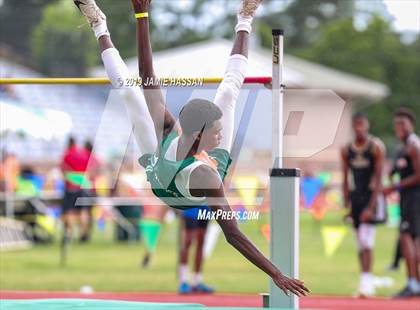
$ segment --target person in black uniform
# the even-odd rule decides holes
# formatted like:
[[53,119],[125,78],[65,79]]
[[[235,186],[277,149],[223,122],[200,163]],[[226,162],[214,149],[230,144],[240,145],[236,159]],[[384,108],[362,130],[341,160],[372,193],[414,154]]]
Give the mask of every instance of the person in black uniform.
[[403,142],[403,146],[400,152],[396,163],[396,167],[400,177],[400,182],[384,189],[384,193],[387,194],[397,190],[400,192],[400,202],[401,214],[400,235],[401,249],[407,265],[408,283],[404,289],[394,296],[398,298],[420,296],[420,273],[419,269],[420,265],[420,138],[414,133],[415,123],[415,118],[413,113],[409,109],[401,108],[394,113],[394,128],[396,136]]
[[[373,260],[372,255],[372,249],[374,245],[375,237],[375,224],[379,210],[384,208],[384,201],[382,193],[382,185],[381,180],[384,163],[385,151],[384,145],[380,139],[369,135],[369,122],[366,116],[362,113],[358,113],[353,116],[352,125],[354,133],[354,140],[341,149],[343,180],[343,192],[345,207],[350,209],[350,213],[346,218],[350,220],[354,226],[357,238],[359,253],[359,259],[361,267],[361,273],[359,289],[360,296],[371,296],[375,294],[374,278],[371,273]],[[352,180],[352,185],[350,185],[349,174],[351,170]]]

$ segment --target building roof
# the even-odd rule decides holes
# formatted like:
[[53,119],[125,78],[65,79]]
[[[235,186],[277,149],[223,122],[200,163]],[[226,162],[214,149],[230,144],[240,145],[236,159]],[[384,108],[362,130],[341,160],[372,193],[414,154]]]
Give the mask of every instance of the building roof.
[[[381,83],[363,78],[308,61],[289,55],[285,55],[284,64],[284,77],[286,86],[294,88],[317,89],[330,89],[342,96],[349,97],[360,97],[372,100],[379,100],[388,95],[389,91],[388,87]],[[232,47],[232,43],[224,39],[215,39],[166,50],[154,54],[154,64],[156,73],[161,77],[219,77],[223,76],[226,63]],[[271,76],[272,68],[272,56],[269,50],[256,47],[251,49],[249,60],[248,76]],[[125,60],[132,74],[136,75],[138,71],[137,57]],[[91,76],[102,77],[106,75],[102,66],[92,69]]]

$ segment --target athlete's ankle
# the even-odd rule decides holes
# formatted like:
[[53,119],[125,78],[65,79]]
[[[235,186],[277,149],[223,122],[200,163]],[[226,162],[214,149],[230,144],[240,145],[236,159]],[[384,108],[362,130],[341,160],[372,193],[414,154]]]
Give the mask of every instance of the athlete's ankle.
[[107,25],[106,20],[101,20],[101,21],[92,25],[92,29],[98,41],[101,37],[106,36],[110,36]]
[[244,16],[240,14],[238,14],[237,19],[238,19],[237,23],[235,27],[235,32],[244,31],[248,33],[249,35],[252,31],[252,25],[253,17],[248,16]]

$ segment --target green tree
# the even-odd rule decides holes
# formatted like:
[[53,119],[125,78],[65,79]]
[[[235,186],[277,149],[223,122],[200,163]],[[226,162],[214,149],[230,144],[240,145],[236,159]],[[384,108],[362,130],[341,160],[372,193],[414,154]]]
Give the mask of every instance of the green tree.
[[32,54],[39,70],[51,76],[84,76],[88,67],[94,64],[97,60],[98,48],[90,29],[85,20],[74,7],[72,1],[63,0],[49,5],[43,11],[41,22],[34,30],[32,35],[31,46]]
[[97,3],[106,15],[108,27],[111,33],[113,41],[123,58],[126,58],[135,56],[137,52],[136,43],[136,30],[134,14],[131,5],[131,1],[127,0],[120,1],[110,0],[103,0]]
[[10,47],[12,47],[14,51],[23,56],[22,58],[27,60],[30,59],[30,43],[31,31],[40,21],[44,7],[57,1],[58,0],[3,0],[2,4],[0,7],[0,40],[1,44],[5,44]]
[[317,41],[309,47],[297,51],[298,56],[344,71],[371,79],[379,81],[389,86],[391,94],[381,102],[374,105],[359,104],[359,108],[366,111],[370,119],[373,133],[382,137],[392,150],[395,146],[395,139],[392,128],[392,114],[398,107],[406,106],[412,109],[416,115],[420,115],[420,91],[418,87],[420,83],[420,57],[418,57],[420,49],[420,34],[415,42],[406,45],[401,41],[400,34],[394,32],[389,24],[379,17],[374,17],[362,32],[354,28],[352,18],[329,23],[322,27]]
[[321,30],[317,41],[312,44],[309,48],[297,52],[298,55],[334,68],[383,82],[388,82],[386,78],[386,73],[390,63],[394,61],[395,51],[401,45],[398,35],[391,32],[390,26],[380,18],[376,16],[364,31],[357,31],[354,26],[352,18],[326,24]]
[[[209,6],[215,5],[218,6],[226,5],[232,7],[233,2],[225,0],[215,2],[206,0],[198,0],[190,2],[190,6],[184,6],[180,5],[180,1],[169,1],[153,1],[151,7],[150,20],[152,44],[155,51],[183,45],[207,39],[218,34],[221,36],[225,33],[217,29],[216,25],[225,25],[219,21],[223,20],[227,14],[225,10],[221,11],[221,16],[216,18],[212,15],[208,22],[203,24],[203,18],[209,17]],[[136,41],[136,23],[130,1],[122,1],[104,0],[99,3],[101,8],[107,16],[108,26],[112,35],[113,40],[120,52],[123,58],[133,57],[137,54]]]
[[[272,0],[267,4],[266,14],[259,19],[260,26],[259,31],[262,40],[262,44],[267,47],[271,47],[271,28],[280,28],[284,29],[287,35],[287,39],[286,43],[289,51],[292,50],[306,47],[317,40],[320,29],[326,23],[333,21],[345,19],[354,15],[355,11],[355,7],[354,0],[300,0],[286,1]],[[280,4],[286,4],[285,8],[281,7]]]
[[[84,75],[87,66],[100,63],[99,55],[97,47],[93,46],[94,37],[84,19],[70,0],[62,0],[45,7],[41,20],[32,33],[31,55],[39,70],[49,75]],[[187,44],[210,38],[219,32],[219,36],[225,35],[226,24],[220,21],[225,19],[227,15],[234,16],[233,10],[223,11],[220,17],[215,19],[211,16],[207,23],[202,24],[202,20],[205,16],[209,17],[208,8],[215,3],[204,0],[197,0],[188,7],[179,6],[179,1],[157,1],[153,2],[150,21],[153,47],[155,51]],[[124,58],[134,57],[137,53],[136,42],[136,23],[130,1],[122,1],[104,0],[99,3],[101,8],[107,16],[107,21],[114,43]],[[232,4],[238,4],[224,0],[225,4],[233,8]],[[221,7],[223,3],[216,2],[217,6]],[[77,25],[85,25],[79,29]],[[220,30],[214,25],[220,25]],[[231,26],[228,32],[232,33]]]

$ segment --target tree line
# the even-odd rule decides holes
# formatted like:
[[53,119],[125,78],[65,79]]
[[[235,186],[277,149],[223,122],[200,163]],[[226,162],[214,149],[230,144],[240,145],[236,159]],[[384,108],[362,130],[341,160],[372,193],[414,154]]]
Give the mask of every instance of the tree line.
[[[388,146],[392,147],[396,143],[392,131],[392,113],[398,107],[403,105],[412,108],[420,117],[420,37],[419,33],[409,42],[404,42],[402,34],[394,31],[389,21],[382,16],[372,13],[366,25],[361,29],[355,26],[354,20],[358,11],[355,0],[265,0],[265,4],[255,24],[255,32],[262,46],[271,48],[271,29],[280,27],[286,30],[286,47],[287,53],[340,70],[384,83],[391,89],[391,95],[374,105],[359,102],[358,109],[365,111],[371,120],[372,132],[383,138]],[[85,76],[88,68],[100,64],[97,45],[89,27],[70,0],[4,0],[0,10],[0,43],[13,49],[30,66],[50,76]],[[238,1],[224,0],[200,0],[190,1],[178,6],[176,1],[154,0],[152,5],[151,18],[152,43],[155,51],[161,50],[218,37],[232,38]],[[124,58],[136,56],[135,31],[135,21],[129,1],[100,0],[100,6],[107,15],[109,27],[116,45]]]

